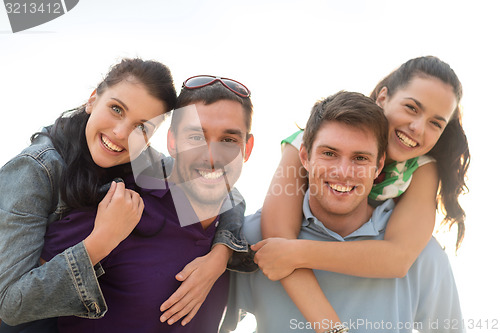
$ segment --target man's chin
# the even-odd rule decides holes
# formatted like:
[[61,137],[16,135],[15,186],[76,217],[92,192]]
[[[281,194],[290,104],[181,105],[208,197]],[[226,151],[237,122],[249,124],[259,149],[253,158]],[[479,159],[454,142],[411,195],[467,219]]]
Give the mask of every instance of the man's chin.
[[185,193],[192,205],[217,206],[219,207],[228,194],[227,190],[224,185],[222,189],[219,185],[217,188],[209,187],[211,188],[205,188],[202,186],[198,186],[196,187],[184,188]]

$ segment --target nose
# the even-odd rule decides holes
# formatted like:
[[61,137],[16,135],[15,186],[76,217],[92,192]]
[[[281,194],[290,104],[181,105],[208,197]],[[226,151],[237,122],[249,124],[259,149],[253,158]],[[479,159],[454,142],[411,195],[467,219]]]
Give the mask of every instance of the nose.
[[213,143],[207,142],[205,147],[204,148],[204,153],[203,157],[206,163],[209,164],[212,169],[214,169],[214,161],[215,161],[213,149]]
[[116,123],[113,129],[113,133],[117,139],[124,140],[128,139],[129,136],[133,128],[130,126],[125,122],[119,122],[117,123]]
[[410,131],[416,136],[422,136],[424,132],[425,126],[425,119],[422,118],[424,117],[418,117],[420,118],[413,119],[409,126]]
[[204,157],[208,164],[209,163],[212,168],[223,168],[232,162],[237,156],[241,155],[239,147],[237,145],[214,141],[207,141],[206,151]]
[[345,157],[346,158],[342,158],[339,162],[332,166],[331,174],[335,177],[340,179],[353,178],[354,176],[355,171],[355,167],[352,162],[349,158]]

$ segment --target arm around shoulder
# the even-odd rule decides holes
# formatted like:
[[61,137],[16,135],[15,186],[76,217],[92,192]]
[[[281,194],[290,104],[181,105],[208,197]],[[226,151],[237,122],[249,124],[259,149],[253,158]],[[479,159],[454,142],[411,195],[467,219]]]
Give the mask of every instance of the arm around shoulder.
[[399,272],[398,276],[404,276],[408,271],[429,241],[435,226],[436,206],[436,197],[439,182],[436,163],[429,163],[420,167],[414,172],[410,186],[402,196],[396,205],[387,225],[384,240],[389,242],[392,246],[393,258],[390,269],[392,271]]
[[344,274],[372,278],[393,278],[404,277],[431,237],[435,222],[436,198],[438,179],[435,163],[431,163],[423,166],[415,171],[411,184],[396,205],[388,222],[383,240],[370,240],[343,242],[331,242],[303,241],[305,257],[300,267],[332,271]]
[[[105,313],[106,307],[96,279],[94,270],[82,244],[55,257],[45,265],[38,267],[49,215],[56,208],[59,196],[57,180],[62,163],[52,156],[49,148],[38,155],[22,154],[8,162],[0,171],[0,242],[0,251],[2,258],[0,262],[0,318],[7,323],[13,325],[49,317],[74,314],[78,315],[101,316]],[[92,302],[86,302],[85,298],[91,298]],[[87,294],[82,300],[82,292]]]
[[276,237],[293,238],[297,238],[300,229],[302,217],[302,206],[305,193],[307,189],[307,181],[306,177],[307,173],[300,160],[298,152],[294,146],[287,144],[284,149],[280,163],[274,175],[268,190],[262,210],[262,232],[263,238]]

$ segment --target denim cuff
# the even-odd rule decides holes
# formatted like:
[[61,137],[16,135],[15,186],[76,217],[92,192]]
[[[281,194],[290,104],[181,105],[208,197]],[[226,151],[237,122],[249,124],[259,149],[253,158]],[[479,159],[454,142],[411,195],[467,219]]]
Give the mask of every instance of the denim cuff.
[[214,239],[213,243],[212,248],[217,244],[221,244],[225,245],[233,251],[232,255],[227,264],[227,269],[234,271],[243,272],[252,272],[258,270],[258,266],[253,260],[255,252],[250,249],[248,242],[243,238],[238,240],[229,230],[218,230]]
[[259,267],[254,261],[255,251],[249,248],[248,252],[233,252],[232,256],[228,262],[227,267],[228,270],[233,271],[244,273],[249,273],[257,271]]
[[88,318],[102,318],[107,311],[107,306],[98,282],[97,277],[105,273],[100,264],[95,265],[96,269],[93,268],[89,255],[82,241],[76,245],[66,250],[64,254],[72,275],[73,283],[87,311],[87,313],[78,314],[79,317]]
[[212,248],[217,244],[221,244],[225,245],[232,250],[238,252],[247,252],[249,248],[248,242],[244,239],[237,239],[231,231],[227,230],[217,230],[212,243]]

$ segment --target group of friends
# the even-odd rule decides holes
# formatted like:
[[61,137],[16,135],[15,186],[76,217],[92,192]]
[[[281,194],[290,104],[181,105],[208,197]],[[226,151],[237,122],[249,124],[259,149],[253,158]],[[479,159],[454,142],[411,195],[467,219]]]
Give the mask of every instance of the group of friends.
[[[461,120],[462,85],[450,66],[438,58],[430,56],[411,59],[382,79],[369,97],[356,92],[339,91],[314,103],[306,126],[282,141],[282,156],[261,210],[245,217],[245,201],[234,186],[253,149],[251,92],[244,84],[232,79],[202,74],[186,79],[178,96],[169,68],[156,61],[126,58],[112,67],[85,104],[64,113],[54,123],[31,136],[31,145],[0,168],[0,332],[232,332],[247,312],[255,315],[258,332],[463,332],[464,328],[456,285],[446,253],[432,236],[438,207],[442,210],[447,226],[457,225],[457,248],[463,239],[465,214],[457,198],[466,189],[465,178],[470,160],[468,144]],[[163,155],[149,144],[152,136],[168,115],[172,118],[166,144],[170,156]]]

